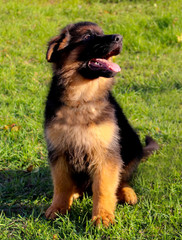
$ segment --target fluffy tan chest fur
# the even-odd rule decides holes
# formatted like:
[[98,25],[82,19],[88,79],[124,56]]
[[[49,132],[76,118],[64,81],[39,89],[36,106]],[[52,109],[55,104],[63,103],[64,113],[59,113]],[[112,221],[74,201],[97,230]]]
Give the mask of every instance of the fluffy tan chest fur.
[[75,110],[73,114],[73,109],[68,110],[64,109],[64,111],[59,111],[57,116],[53,122],[46,128],[46,137],[51,148],[55,148],[60,150],[62,152],[66,151],[70,147],[74,146],[76,148],[80,148],[80,146],[84,148],[88,153],[94,149],[98,148],[108,148],[111,143],[117,138],[117,133],[118,131],[117,126],[114,121],[110,120],[111,121],[102,121],[97,124],[92,119],[95,114],[96,110],[93,106],[87,111],[78,112]]

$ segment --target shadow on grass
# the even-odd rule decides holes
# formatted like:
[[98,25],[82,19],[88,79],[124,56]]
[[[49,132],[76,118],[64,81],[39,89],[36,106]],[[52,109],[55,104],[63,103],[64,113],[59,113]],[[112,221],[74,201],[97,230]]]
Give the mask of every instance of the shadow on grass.
[[[49,167],[42,167],[29,172],[19,170],[15,171],[11,170],[6,170],[0,171],[0,180],[1,196],[0,211],[4,213],[6,217],[10,218],[19,216],[29,218],[30,216],[34,218],[39,218],[45,219],[44,215],[46,210],[50,204],[52,199],[53,189],[50,171]],[[70,213],[65,216],[65,221],[69,218],[73,224],[79,222],[80,216],[82,220],[80,226],[84,227],[85,224],[84,219],[87,220],[91,218],[91,213],[92,203],[91,199],[87,196],[82,199],[74,201],[72,209]],[[60,219],[64,219],[63,215]]]
[[35,217],[43,213],[45,209],[48,205],[49,200],[52,198],[52,182],[49,167],[40,168],[30,172],[23,171],[19,170],[15,171],[11,170],[6,170],[0,171],[1,193],[1,199],[0,210],[4,212],[7,217],[16,216],[14,215],[26,216],[28,217],[33,211]]

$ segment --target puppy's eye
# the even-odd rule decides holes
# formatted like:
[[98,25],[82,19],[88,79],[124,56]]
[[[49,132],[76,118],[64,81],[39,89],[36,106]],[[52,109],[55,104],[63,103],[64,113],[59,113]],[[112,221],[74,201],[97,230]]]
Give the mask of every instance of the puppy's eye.
[[91,38],[91,34],[87,34],[82,38],[85,40],[89,40]]

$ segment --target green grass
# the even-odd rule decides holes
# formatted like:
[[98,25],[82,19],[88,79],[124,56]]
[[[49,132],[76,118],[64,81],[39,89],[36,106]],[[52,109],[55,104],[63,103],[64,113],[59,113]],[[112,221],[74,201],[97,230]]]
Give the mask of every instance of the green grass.
[[[5,1],[1,2],[0,15],[0,81],[1,85],[0,98],[0,169],[1,205],[0,225],[1,239],[121,239],[125,240],[136,239],[182,239],[182,194],[181,190],[182,182],[182,166],[181,162],[182,154],[182,73],[181,69],[182,49],[182,43],[179,38],[182,34],[182,0],[173,0],[167,1],[161,0],[109,1],[105,0],[99,1],[82,1],[74,0],[63,1],[45,0],[25,1],[21,0],[11,1]],[[118,205],[116,212],[116,224],[106,229],[102,228],[98,229],[93,227],[90,221],[92,205],[92,199],[86,196],[81,200],[75,201],[71,212],[65,216],[61,216],[54,222],[47,221],[44,216],[44,212],[51,202],[52,194],[52,187],[43,132],[43,116],[45,99],[47,94],[51,77],[51,68],[45,59],[47,41],[58,33],[60,28],[71,22],[83,21],[82,20],[94,21],[100,25],[107,34],[116,33],[122,34],[124,39],[123,53],[116,58],[123,71],[115,77],[117,82],[113,92],[119,102],[123,107],[126,114],[139,133],[143,142],[145,134],[149,134],[157,140],[160,145],[160,150],[147,161],[141,164],[132,182],[140,200],[136,206]],[[27,168],[32,166],[34,170],[28,172]]]

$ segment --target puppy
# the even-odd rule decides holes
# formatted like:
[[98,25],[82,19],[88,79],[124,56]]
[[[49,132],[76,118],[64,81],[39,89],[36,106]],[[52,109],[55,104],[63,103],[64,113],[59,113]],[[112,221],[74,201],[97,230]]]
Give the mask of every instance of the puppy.
[[142,158],[148,156],[159,147],[151,137],[146,137],[146,146],[142,147],[141,143],[138,136],[128,122],[120,107],[110,92],[114,83],[113,76],[120,71],[120,67],[111,61],[111,57],[119,54],[122,48],[122,36],[117,34],[111,35],[105,35],[100,27],[94,23],[88,22],[80,22],[75,24],[71,24],[65,27],[58,36],[54,37],[49,43],[46,57],[48,62],[52,62],[53,66],[53,76],[51,85],[46,104],[45,115],[45,134],[54,188],[53,202],[46,212],[47,219],[54,219],[58,213],[65,214],[70,208],[74,198],[81,195],[91,187],[93,195],[93,202],[92,219],[96,225],[102,223],[107,226],[114,221],[114,212],[117,202],[126,202],[133,205],[137,203],[137,197],[134,191],[128,183],[134,171]]

